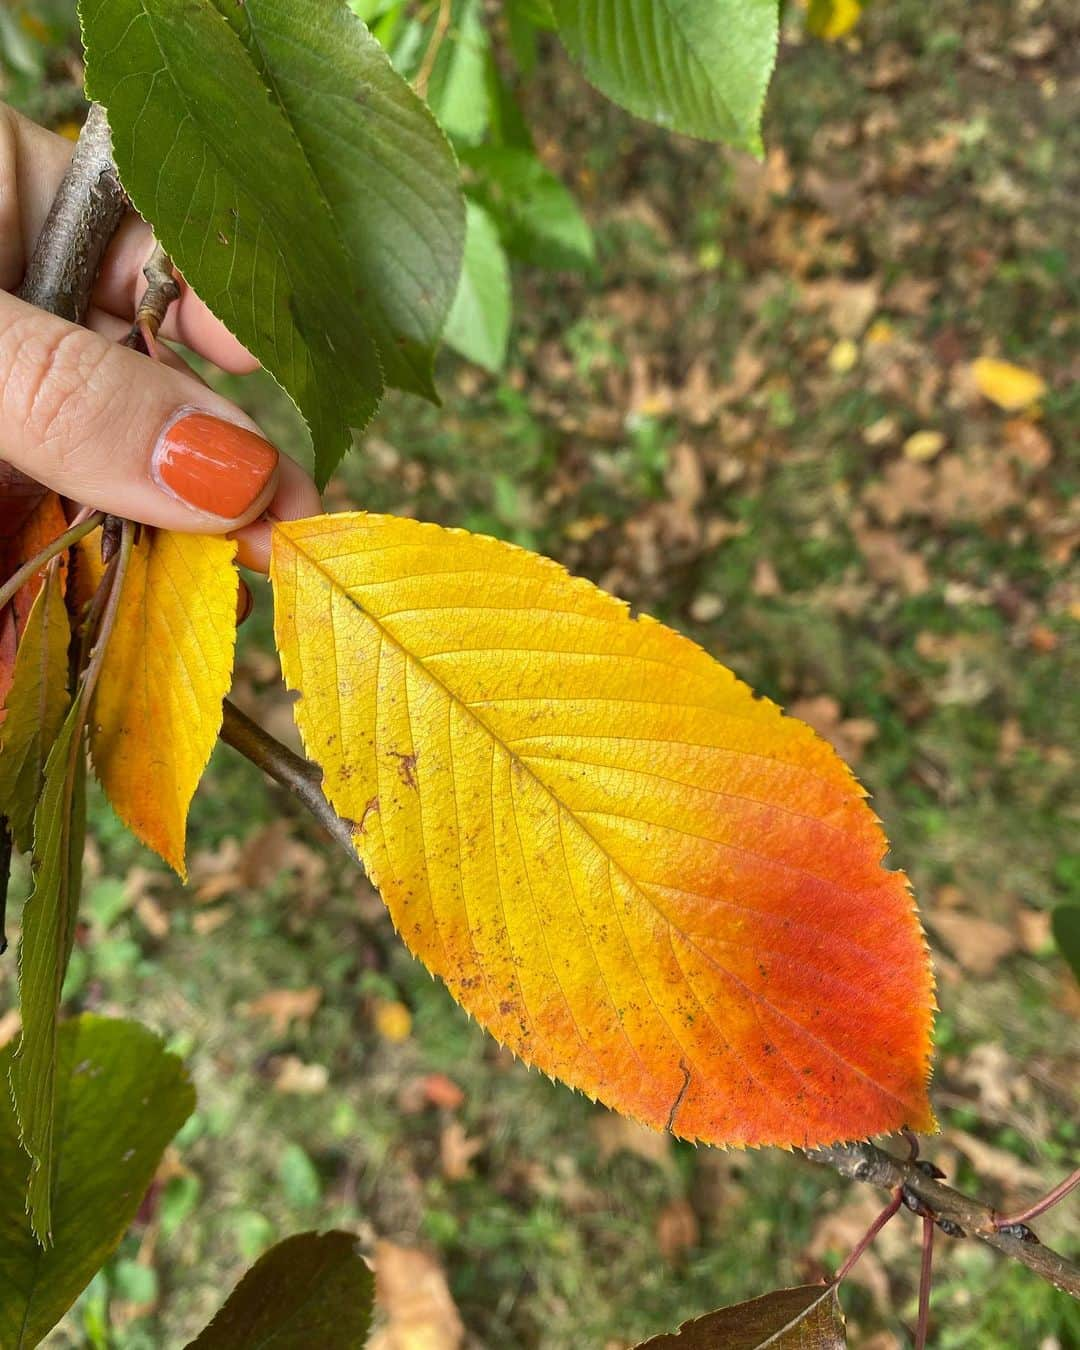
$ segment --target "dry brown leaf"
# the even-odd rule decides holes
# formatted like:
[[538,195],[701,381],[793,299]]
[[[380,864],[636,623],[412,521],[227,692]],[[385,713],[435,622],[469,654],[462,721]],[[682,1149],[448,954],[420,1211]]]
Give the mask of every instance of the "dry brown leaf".
[[862,494],[862,499],[885,525],[895,525],[908,516],[926,515],[929,509],[928,499],[934,481],[933,472],[924,465],[908,459],[897,459],[887,465],[882,480],[869,484]]
[[840,706],[835,699],[825,694],[797,700],[785,711],[807,723],[822,736],[831,742],[841,756],[851,764],[859,760],[866,745],[877,736],[877,727],[870,719],[852,718],[843,718]]
[[379,1240],[374,1252],[376,1306],[383,1320],[369,1339],[368,1350],[460,1350],[465,1338],[465,1330],[441,1267],[435,1258],[420,1250],[401,1246],[386,1240]]
[[669,1200],[661,1209],[656,1220],[656,1241],[662,1256],[670,1264],[675,1264],[690,1250],[699,1244],[700,1232],[697,1217],[689,1201],[682,1197]]
[[830,326],[837,337],[851,339],[860,337],[879,306],[881,293],[879,280],[873,278],[862,281],[851,281],[833,277],[805,283],[801,289],[801,301],[804,308],[811,310],[824,309]]
[[857,544],[866,562],[869,574],[878,583],[888,586],[897,585],[906,596],[915,596],[926,593],[930,586],[930,575],[924,559],[920,555],[906,550],[898,536],[892,531],[861,528],[856,526],[853,531]]
[[273,1033],[279,1036],[284,1034],[293,1020],[310,1021],[320,1004],[324,993],[317,985],[297,990],[271,990],[240,1006],[239,1011],[246,1017],[263,1017],[269,1019]]
[[323,1065],[315,1063],[306,1063],[296,1056],[288,1055],[273,1058],[269,1063],[275,1091],[283,1094],[307,1096],[319,1095],[325,1091],[328,1084],[329,1076],[327,1068]]
[[443,1127],[440,1137],[440,1165],[443,1177],[451,1181],[458,1181],[466,1179],[472,1175],[471,1161],[485,1148],[485,1141],[478,1138],[470,1138],[466,1133],[463,1125],[458,1120],[453,1120]]
[[978,1138],[958,1129],[947,1129],[942,1136],[944,1141],[956,1147],[970,1162],[981,1179],[993,1181],[1012,1191],[1022,1188],[1045,1189],[1045,1180],[1040,1172],[1026,1164],[1013,1153],[989,1144]]
[[982,523],[1021,503],[1024,497],[1018,488],[1012,467],[1003,454],[996,454],[983,447],[974,447],[963,454],[947,454],[935,465],[937,478],[930,504],[931,513],[938,523],[947,524],[957,521]]
[[601,1161],[606,1162],[620,1152],[629,1152],[649,1162],[665,1168],[671,1166],[670,1138],[668,1134],[652,1130],[625,1117],[606,1112],[596,1116],[592,1122],[592,1132],[597,1144]]
[[930,921],[931,927],[945,942],[963,968],[971,974],[988,975],[994,971],[1002,959],[1016,951],[1018,944],[1016,935],[1008,928],[990,920],[956,911],[934,913]]

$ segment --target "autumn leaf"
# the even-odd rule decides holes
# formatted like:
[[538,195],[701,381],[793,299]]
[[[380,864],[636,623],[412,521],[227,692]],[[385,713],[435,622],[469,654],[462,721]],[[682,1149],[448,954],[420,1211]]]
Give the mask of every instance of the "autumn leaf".
[[91,753],[96,773],[116,812],[129,828],[186,879],[185,834],[189,805],[220,730],[222,701],[230,686],[236,631],[237,574],[232,562],[237,547],[231,540],[163,531],[145,531],[141,542],[134,547],[96,694],[91,739]]
[[[0,460],[0,581],[5,580],[65,531],[67,525],[59,496]],[[4,706],[13,675],[16,649],[42,581],[41,573],[23,586],[10,604],[0,614],[0,709]]]
[[933,1125],[926,1094],[932,990],[925,945],[904,874],[881,868],[886,841],[851,772],[814,732],[753,693],[693,643],[532,553],[491,539],[392,517],[348,513],[275,526],[272,559],[278,645],[307,751],[322,767],[328,799],[353,828],[356,846],[407,944],[481,1022],[525,1060],[650,1126],[715,1143],[799,1145]]
[[818,1285],[779,1290],[747,1302],[721,1309],[684,1323],[677,1332],[654,1337],[640,1344],[635,1350],[763,1350],[842,1350],[847,1344],[844,1321],[834,1286]]
[[361,1251],[358,1239],[351,1233],[332,1231],[324,1233],[308,1232],[289,1237],[267,1251],[244,1276],[205,1330],[188,1345],[188,1350],[261,1350],[270,1345],[285,1347],[319,1346],[321,1350],[352,1350],[367,1343],[374,1295],[374,1279]]
[[34,886],[23,910],[19,963],[22,1033],[10,1070],[10,1084],[23,1146],[32,1159],[26,1201],[34,1236],[45,1247],[51,1243],[56,1120],[57,1046],[61,989],[73,943],[80,889],[85,828],[85,705],[81,688],[73,701],[49,755],[34,821]]
[[68,688],[68,648],[71,634],[65,605],[62,567],[58,559],[50,568],[33,605],[16,654],[12,681],[4,707],[5,719],[0,725],[0,816],[7,816],[17,848],[29,853],[33,843],[33,816],[42,789],[46,760],[63,722],[70,700]]
[[850,32],[858,23],[863,6],[862,0],[810,0],[807,17],[807,28],[810,33],[827,41],[836,41]]
[[982,356],[972,363],[971,372],[975,384],[981,394],[1002,409],[1009,411],[1020,411],[1037,402],[1046,392],[1046,383],[1038,374],[1006,361]]

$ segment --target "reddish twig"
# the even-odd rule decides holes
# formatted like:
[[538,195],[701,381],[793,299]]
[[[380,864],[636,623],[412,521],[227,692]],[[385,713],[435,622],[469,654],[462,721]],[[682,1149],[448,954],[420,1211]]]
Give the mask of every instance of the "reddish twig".
[[932,1266],[933,1245],[935,1232],[935,1223],[932,1216],[928,1215],[923,1218],[922,1256],[920,1275],[918,1320],[914,1350],[925,1350],[928,1336]]
[[902,1204],[902,1190],[897,1188],[888,1204],[877,1217],[846,1259],[834,1277],[833,1283],[838,1286],[854,1266],[879,1233],[898,1212]]
[[1070,1192],[1080,1184],[1080,1168],[1078,1168],[1042,1198],[1018,1214],[1007,1217],[998,1217],[995,1222],[999,1230],[1023,1224],[1043,1213],[1058,1203]]

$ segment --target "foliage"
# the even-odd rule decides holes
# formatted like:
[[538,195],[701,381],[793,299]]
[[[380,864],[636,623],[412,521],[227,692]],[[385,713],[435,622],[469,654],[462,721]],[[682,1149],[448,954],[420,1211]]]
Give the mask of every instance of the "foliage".
[[[578,228],[583,222],[567,193],[546,169],[539,169],[539,163],[532,155],[531,142],[527,135],[522,139],[522,126],[514,116],[514,100],[507,98],[501,72],[497,67],[492,55],[493,46],[483,27],[481,7],[474,5],[453,6],[454,21],[447,32],[436,41],[438,16],[430,12],[428,20],[416,21],[406,17],[401,6],[378,3],[368,4],[357,3],[351,7],[355,10],[366,11],[366,16],[382,27],[380,35],[394,51],[392,37],[395,23],[400,33],[418,21],[423,42],[413,47],[413,74],[418,86],[426,86],[429,102],[439,113],[444,127],[453,133],[466,172],[469,197],[467,212],[471,220],[484,220],[484,236],[477,245],[475,228],[473,255],[475,266],[471,274],[469,267],[469,243],[465,242],[465,266],[449,321],[448,333],[462,349],[494,370],[501,364],[506,345],[509,322],[509,282],[506,262],[501,250],[518,257],[529,257],[531,251],[535,259],[551,265],[575,265],[581,267],[590,265],[594,252],[588,227]],[[403,825],[415,825],[404,843],[410,865],[422,881],[425,874],[434,871],[442,850],[455,832],[447,817],[437,822],[432,834],[436,842],[434,849],[430,845],[425,823],[430,814],[425,805],[424,816],[414,822],[410,821],[409,812],[412,806],[410,791],[417,797],[416,809],[418,813],[420,797],[428,797],[428,773],[432,774],[436,802],[444,795],[447,778],[454,780],[454,763],[452,757],[459,745],[466,746],[475,738],[471,722],[464,723],[471,728],[468,734],[448,739],[443,731],[432,724],[422,726],[422,735],[394,747],[398,752],[389,766],[381,762],[371,746],[368,754],[361,745],[348,747],[342,738],[330,759],[318,753],[305,719],[314,703],[327,704],[334,685],[335,674],[338,669],[350,672],[349,681],[355,686],[371,680],[370,660],[364,657],[370,649],[370,629],[387,617],[385,606],[393,603],[384,596],[376,605],[368,594],[357,596],[351,583],[343,585],[340,577],[328,576],[324,579],[307,577],[309,595],[315,595],[332,616],[342,616],[347,629],[359,629],[362,638],[353,645],[340,645],[336,635],[321,634],[321,646],[317,638],[312,649],[313,659],[306,671],[295,671],[294,683],[305,692],[300,707],[300,721],[308,735],[313,757],[322,763],[328,774],[328,787],[335,772],[345,783],[339,783],[337,792],[331,791],[331,797],[341,813],[350,819],[357,828],[357,841],[364,857],[375,857],[373,842],[367,832],[369,826],[373,831],[376,821],[381,824],[385,808],[383,801],[383,779],[389,779],[389,796],[393,796],[394,813],[400,815]],[[409,671],[402,679],[402,688],[407,696],[413,691],[419,691],[419,702],[423,712],[421,722],[440,706],[446,705],[453,727],[454,709],[467,703],[468,699],[459,697],[458,670],[454,670],[453,688],[446,692],[444,679],[434,678],[429,666],[429,650],[425,647],[416,647],[396,640],[399,635],[391,634],[391,646],[395,647],[394,660]],[[233,25],[260,78],[270,74],[275,98],[283,86],[288,85],[288,64],[276,69],[261,64],[263,52],[273,49],[273,42],[265,43],[264,38],[279,33],[278,25],[291,21],[280,6],[276,7],[266,3],[253,4],[249,1],[249,7],[256,18],[241,14],[223,6],[216,6]],[[316,387],[312,381],[307,388],[308,405],[305,409],[314,425],[330,428],[331,434],[326,441],[317,434],[316,451],[321,469],[327,472],[346,441],[345,425],[352,421],[352,414],[343,410],[333,388],[328,385],[326,391]],[[922,1059],[910,1053],[919,1040],[929,1019],[929,999],[924,960],[916,926],[911,919],[910,907],[896,904],[895,912],[911,962],[910,970],[916,982],[921,984],[923,995],[915,1009],[914,1023],[921,1023],[916,1036],[907,1038],[910,1064],[917,1065],[918,1089],[922,1092]],[[513,5],[511,12],[519,17],[516,26],[511,21],[512,45],[523,69],[528,64],[530,50],[535,51],[535,36],[554,20],[543,4],[535,5]],[[130,630],[130,619],[119,621],[106,651],[101,680],[96,696],[98,708],[105,707],[105,691],[111,679],[114,690],[123,689],[125,680],[130,678],[130,661],[123,658],[123,638]],[[680,1058],[667,1066],[678,1071],[672,1073],[665,1089],[666,1110],[661,1106],[655,1107],[653,1114],[655,1123],[676,1127],[681,1112],[691,1098],[691,1073]],[[169,819],[172,842],[167,844],[158,841],[159,850],[175,864],[183,866],[182,847],[183,823],[186,816],[190,793],[185,786],[174,805],[171,801],[163,813]],[[201,738],[201,748],[197,753],[186,756],[186,773],[180,774],[184,757],[174,737],[165,737],[169,773],[189,780],[192,790],[203,765],[208,734]],[[536,832],[536,858],[545,882],[557,871],[558,864],[553,844],[555,832],[542,821]],[[382,884],[395,915],[404,914],[404,903],[413,898],[406,894],[393,867],[388,867],[384,857],[382,865],[384,876],[390,878]],[[423,386],[426,376],[419,372],[430,371],[434,335],[430,344],[420,347],[415,360],[404,362],[411,373],[396,381],[408,388],[410,378],[415,377],[414,385]],[[485,868],[499,878],[499,859],[508,857],[507,850],[498,850],[493,863],[490,848],[486,856],[482,845],[473,840],[469,846],[476,851],[470,857],[470,862],[476,869]],[[511,668],[504,672],[497,667],[484,668],[476,678],[483,682],[496,680],[503,675],[510,681],[517,681],[522,688],[529,688],[528,677],[515,670],[511,661]],[[552,902],[551,914],[559,914],[558,903],[565,904],[573,889],[568,867],[567,878],[571,883],[570,888],[551,883],[550,895],[541,888],[541,900]],[[460,892],[460,907],[463,914],[467,909],[470,895],[476,891],[453,881],[454,869],[442,863],[442,872],[452,878],[448,893],[456,904]],[[422,933],[418,930],[413,942],[431,964],[437,964],[430,954],[437,946],[438,929],[429,929]],[[204,691],[200,704],[199,720],[216,729],[216,714],[218,699],[213,692]],[[501,955],[502,969],[509,976],[521,979],[520,970],[522,963],[517,960],[514,947],[507,940]],[[638,827],[644,824],[647,832],[643,835],[641,853],[654,843],[654,832],[659,829],[671,830],[672,820],[670,815],[661,826],[654,820],[636,821]],[[549,953],[545,952],[539,968],[543,971],[545,960],[553,978],[541,985],[544,998],[559,997],[554,990],[559,977]],[[288,667],[290,644],[299,645],[302,640],[310,643],[314,635],[301,624],[282,642]],[[659,453],[654,446],[650,451],[649,430],[647,425],[641,435],[640,444],[642,459],[651,454],[654,464],[663,464],[665,448],[661,443]],[[611,773],[611,783],[616,783],[621,775],[655,773],[654,765],[646,770],[639,765],[629,772],[620,764],[605,763],[602,767]],[[793,730],[797,725],[789,718],[782,721],[791,736],[801,737],[803,746],[813,744],[818,747],[816,754],[826,754],[830,763],[836,763],[823,748],[821,742],[809,740],[807,732]],[[125,794],[129,800],[133,791],[126,789],[115,780],[110,784],[107,774],[102,774],[111,795],[123,815]],[[350,567],[367,548],[355,548],[354,526],[343,519],[335,527],[349,533]],[[365,326],[369,331],[357,340],[378,342],[379,313],[377,308],[372,314],[365,314]],[[464,986],[465,975],[450,963],[446,970],[452,982],[460,978],[462,1002],[468,1007],[472,1006],[473,993]],[[492,541],[455,535],[454,543],[467,551],[489,549]],[[568,807],[556,794],[554,816],[561,829],[563,818],[572,819],[579,811],[575,803]],[[879,831],[872,823],[866,826],[866,839],[872,838],[870,863],[876,867],[881,848]],[[320,107],[314,119],[313,136],[332,114],[327,112],[328,105],[336,109],[341,100],[338,95]],[[849,804],[853,818],[862,813],[870,820],[864,805],[856,799],[851,788],[852,779],[844,778],[852,797],[843,810],[846,825]],[[408,572],[386,578],[396,596],[403,585],[407,586],[421,579]],[[52,975],[62,970],[65,957],[64,944],[53,944],[50,970]],[[453,281],[454,268],[436,266],[432,274],[447,281],[446,297],[447,303],[454,290]],[[1010,376],[999,371],[990,373],[989,380],[1005,380],[1005,399],[1020,397]],[[320,9],[313,9],[316,25],[325,18],[328,24],[326,32],[338,32],[329,26],[330,21],[345,23],[339,9],[334,6],[335,14],[331,17],[329,8],[323,16]],[[551,642],[546,620],[544,625],[530,628],[527,635],[530,641]],[[147,764],[136,765],[131,780],[136,790],[147,785]],[[439,607],[459,611],[472,608],[472,594],[463,590],[455,605]],[[1027,389],[1022,404],[1003,402],[1002,406],[1022,407],[1026,410],[1044,392],[1041,388],[1032,393]],[[395,524],[376,517],[363,518],[363,529],[392,528]],[[342,200],[350,202],[343,212],[343,218],[350,218],[359,213],[362,204],[359,199],[350,201],[347,190]],[[389,79],[391,73],[385,63],[380,67],[387,75],[387,88],[402,96],[404,104],[409,105],[402,93],[406,86]],[[767,704],[751,704],[746,696],[750,707],[757,709],[754,720],[778,716]],[[302,1150],[300,1155],[314,1184],[314,1194],[319,1194],[318,1174]],[[479,571],[484,580],[481,590],[485,593],[490,585],[489,566],[495,555],[491,553]],[[543,1038],[535,1035],[535,1027],[529,1034],[529,1039],[518,1046],[532,1058],[532,1043],[541,1044]],[[298,130],[296,135],[309,159],[318,157],[311,140],[305,141]],[[122,699],[114,703],[114,723],[122,725],[126,711]],[[552,1022],[556,1032],[551,1039],[555,1042],[567,1039],[568,1027]],[[283,613],[279,596],[278,626],[284,630],[290,627],[290,614]],[[204,281],[198,270],[202,261],[199,257],[195,270],[188,273],[199,289],[204,289]],[[617,1028],[617,1021],[627,1026],[630,1022],[621,1009],[615,1009],[619,1017],[611,1019],[611,1028]],[[684,802],[674,797],[667,805],[670,812],[686,810]],[[135,584],[127,579],[119,595],[121,607],[131,593],[128,588]],[[581,702],[579,683],[570,678],[569,685],[574,691],[571,702]],[[355,256],[348,253],[346,248],[343,252],[346,268],[359,267]],[[480,694],[482,702],[487,698],[487,688],[471,689],[466,681],[465,694]],[[342,730],[354,728],[354,719],[350,711],[339,724]],[[480,929],[468,933],[464,924],[454,934],[480,939]],[[379,348],[385,365],[388,352],[394,352],[396,348],[384,341]],[[628,631],[648,630],[648,624],[632,623],[627,619],[625,623]],[[400,278],[391,278],[388,284],[390,294],[398,296]],[[406,54],[399,50],[394,57],[400,69],[407,68]],[[81,726],[70,736],[70,744],[78,745],[81,754]],[[334,57],[350,50],[348,41],[334,45]],[[522,853],[520,873],[530,880],[529,864]],[[439,623],[450,623],[455,615],[437,616],[435,631],[437,637]],[[169,536],[157,536],[154,546],[170,547]],[[665,630],[656,630],[664,635],[663,640],[678,644],[677,636]],[[647,791],[634,793],[634,806],[638,806],[638,799],[651,800]],[[171,689],[169,678],[162,678],[157,688],[162,692]],[[902,882],[897,878],[895,900],[904,899]],[[404,522],[397,522],[405,535],[418,528]],[[509,1028],[513,1014],[498,1008],[498,1016],[505,1018]],[[305,40],[317,41],[326,34],[319,30],[318,34],[306,33]],[[456,202],[459,223],[461,218],[460,202],[455,191],[447,195]],[[531,558],[521,566],[541,567],[542,560]],[[511,1027],[502,1033],[509,1044],[515,1044]],[[355,34],[360,31],[350,22],[340,31]],[[600,37],[596,50],[604,50],[602,26],[596,29]],[[318,400],[323,391],[327,393],[324,406],[316,406],[312,399]],[[491,732],[482,719],[477,719],[480,733]],[[564,1074],[570,1082],[582,1081],[573,1071]],[[533,772],[533,780],[540,783],[543,791],[551,788]],[[150,6],[147,16],[149,22],[165,17],[151,14],[154,6]],[[486,979],[489,972],[482,962],[476,969]],[[699,754],[715,748],[709,743],[697,747]],[[654,482],[659,476],[659,469],[645,469],[645,476],[652,471]],[[265,358],[268,350],[255,343],[256,351]],[[605,799],[597,809],[602,811],[614,803]],[[744,745],[731,754],[734,760],[744,753]],[[716,929],[709,928],[709,940],[724,940],[716,937]],[[68,591],[73,603],[77,594],[78,576],[75,588]],[[161,805],[155,799],[156,793],[145,794],[153,805]],[[154,222],[161,234],[168,227],[159,223],[155,215]],[[767,831],[761,836],[773,843],[776,836]],[[359,780],[358,786],[346,782],[355,773]],[[566,925],[554,923],[551,930],[562,932]],[[615,805],[620,804],[616,788],[604,788],[615,794]],[[293,111],[305,101],[299,97],[292,104]],[[462,653],[455,651],[440,655],[460,658]],[[426,614],[430,616],[432,606],[425,596]],[[396,729],[395,714],[390,713],[387,719]],[[334,73],[335,93],[342,79]],[[330,155],[324,163],[327,173],[332,166]],[[275,333],[272,340],[280,344],[285,340]],[[333,219],[335,213],[331,210],[332,225],[336,229],[340,222]],[[145,726],[145,712],[135,712]],[[595,592],[596,604],[607,599]],[[543,576],[542,572],[527,575],[534,580]],[[470,664],[470,659],[456,663],[464,668]],[[151,831],[142,829],[143,837],[152,838]],[[51,888],[54,871],[46,874]],[[375,682],[379,681],[379,664],[376,663]],[[282,532],[278,538],[278,552],[281,557],[281,546]],[[509,794],[513,807],[515,793],[512,787]],[[783,411],[777,403],[778,424]],[[993,399],[994,395],[987,386],[986,397]],[[268,29],[259,29],[264,20],[270,25]],[[343,607],[342,596],[348,597],[349,605]],[[528,698],[536,700],[537,692],[529,692]],[[443,753],[446,746],[452,747],[450,756]],[[494,942],[489,950],[498,952],[498,944]],[[976,369],[973,375],[978,382],[982,377]],[[554,667],[559,670],[561,662],[553,659]],[[315,528],[323,528],[325,521],[315,523]],[[451,237],[446,233],[440,233],[439,240]],[[785,834],[780,833],[780,840],[790,842]],[[582,875],[590,875],[589,869],[583,866]],[[529,972],[530,978],[536,979],[535,968]],[[581,921],[570,914],[571,924]],[[542,646],[528,651],[551,650]],[[452,554],[453,549],[447,544],[444,551]],[[180,627],[182,635],[185,620],[180,618]],[[47,1148],[41,1148],[43,1159],[47,1156]],[[402,927],[408,939],[407,926],[402,921]],[[342,262],[342,257],[337,255],[335,266]],[[368,789],[373,785],[378,790],[372,794]],[[651,995],[647,980],[642,984]],[[485,1017],[486,1022],[496,1021],[495,1017]],[[494,574],[497,578],[500,570],[495,565]],[[646,62],[655,59],[645,53]],[[344,658],[338,667],[337,660],[339,655]],[[722,670],[710,663],[712,671]],[[790,904],[790,895],[781,903]],[[666,112],[659,120],[669,120]],[[589,61],[594,58],[581,50]],[[365,592],[368,582],[358,589]],[[407,304],[402,307],[402,314],[409,308]],[[298,395],[298,400],[302,405],[305,399]],[[592,1036],[594,1028],[588,1027],[588,1033]],[[713,781],[725,781],[719,775]],[[586,1080],[591,1086],[597,1079]],[[510,817],[519,814],[511,809]],[[379,799],[372,809],[373,798]],[[561,584],[570,585],[564,577]],[[95,52],[91,42],[91,58]],[[559,678],[568,678],[559,671]],[[887,972],[889,963],[882,963]],[[695,791],[701,790],[695,781]],[[388,857],[391,851],[383,847]],[[610,71],[604,78],[612,78]],[[50,995],[46,1002],[54,1002]],[[602,86],[604,81],[595,77]],[[261,339],[268,338],[265,331]],[[553,687],[550,680],[546,688]],[[378,877],[379,866],[374,869]],[[740,1043],[736,1041],[736,1054]],[[644,6],[642,12],[652,7]],[[686,92],[680,88],[675,93]],[[572,48],[573,40],[567,39]],[[599,18],[602,7],[598,6]],[[216,8],[203,6],[207,10]]]
[[[50,1197],[49,1246],[41,1245],[38,1221],[27,1217],[24,1200],[30,1163],[19,1145],[20,1132],[7,1093],[0,1094],[0,1338],[6,1350],[30,1350],[61,1317],[124,1234],[162,1157],[163,1149],[194,1108],[194,1092],[179,1059],[165,1051],[159,1039],[138,1024],[85,1016],[64,1023],[59,1033],[55,1067],[58,1161]],[[0,1073],[6,1078],[13,1065],[10,1046],[0,1054]]]

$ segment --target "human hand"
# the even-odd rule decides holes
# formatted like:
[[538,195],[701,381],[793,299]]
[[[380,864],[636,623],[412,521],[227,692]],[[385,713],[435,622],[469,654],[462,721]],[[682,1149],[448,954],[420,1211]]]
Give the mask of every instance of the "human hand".
[[[321,502],[311,477],[263,438],[254,422],[228,401],[205,386],[170,347],[160,346],[161,361],[152,362],[119,344],[130,328],[144,284],[141,268],[154,248],[150,228],[133,214],[121,226],[108,250],[96,284],[84,329],[18,300],[14,295],[72,153],[72,143],[37,126],[0,104],[0,457],[70,500],[150,525],[180,531],[236,534],[240,563],[265,572],[269,556],[269,526],[261,517],[267,512],[282,520],[318,514]],[[225,371],[241,374],[257,369],[257,362],[181,281],[181,298],[171,306],[161,336],[178,340]]]

